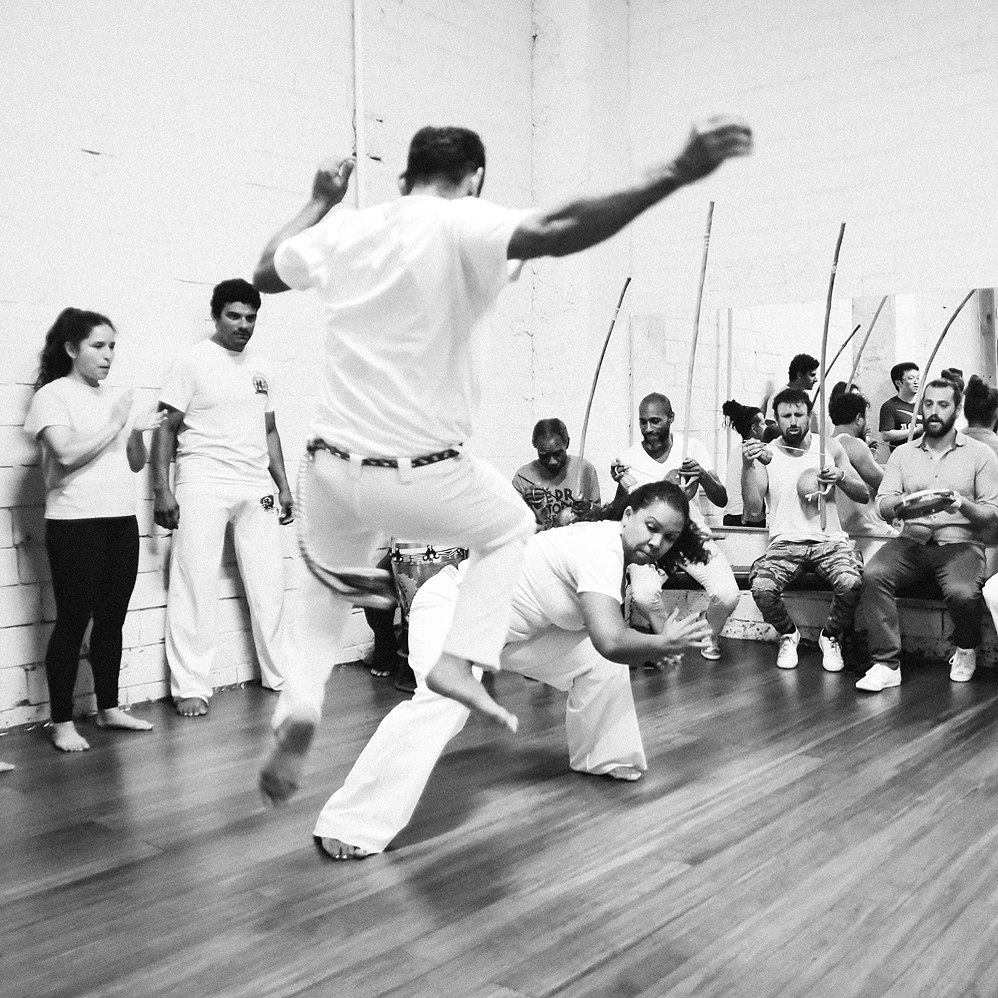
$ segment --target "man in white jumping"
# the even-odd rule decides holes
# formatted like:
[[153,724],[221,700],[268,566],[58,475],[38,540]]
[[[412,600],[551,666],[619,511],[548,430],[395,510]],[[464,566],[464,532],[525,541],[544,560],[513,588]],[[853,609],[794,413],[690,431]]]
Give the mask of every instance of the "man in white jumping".
[[[264,687],[277,690],[282,686],[284,570],[278,524],[293,520],[293,499],[287,481],[272,395],[270,360],[249,347],[260,305],[260,294],[244,279],[220,282],[210,300],[215,334],[191,347],[170,369],[160,395],[160,409],[168,413],[153,440],[154,522],[174,532],[171,551],[165,641],[176,712],[188,717],[206,715],[212,691],[211,671],[215,653],[217,593],[226,523],[231,523],[239,568],[248,603],[255,646]],[[169,470],[176,449],[175,483],[171,489]]]
[[314,288],[322,301],[327,330],[324,377],[309,450],[314,457],[299,497],[305,511],[300,536],[312,575],[304,580],[284,691],[274,717],[275,747],[261,774],[261,790],[276,804],[294,793],[320,716],[325,684],[352,603],[379,597],[369,569],[376,549],[388,535],[469,548],[469,564],[440,658],[427,677],[427,686],[515,730],[516,718],[499,706],[473,677],[472,664],[497,671],[509,619],[509,600],[535,520],[507,479],[463,449],[479,402],[475,349],[480,322],[510,279],[510,262],[575,253],[606,240],[667,195],[713,171],[724,159],[751,151],[751,132],[740,119],[714,118],[694,130],[683,152],[633,185],[603,197],[580,198],[550,211],[513,211],[481,200],[486,154],[479,136],[466,128],[422,128],[412,140],[398,200],[362,210],[334,209],[345,195],[355,160],[348,158],[319,167],[307,205],[266,245],[254,277],[258,289],[269,293]]

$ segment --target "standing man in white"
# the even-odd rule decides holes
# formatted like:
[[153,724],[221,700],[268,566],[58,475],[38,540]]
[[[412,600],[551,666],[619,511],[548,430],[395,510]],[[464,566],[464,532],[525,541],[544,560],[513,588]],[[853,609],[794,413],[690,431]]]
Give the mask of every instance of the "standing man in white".
[[276,746],[261,775],[261,789],[275,803],[287,799],[296,789],[320,714],[325,684],[351,605],[361,595],[336,581],[357,578],[387,534],[469,548],[469,564],[440,658],[427,677],[428,689],[454,698],[515,730],[516,718],[497,705],[472,675],[473,664],[497,671],[510,615],[509,601],[535,520],[507,479],[463,449],[478,406],[478,368],[475,355],[480,323],[510,279],[512,261],[579,252],[610,237],[659,200],[714,170],[725,159],[751,151],[751,131],[738,119],[716,118],[694,131],[683,153],[627,188],[602,197],[581,198],[547,212],[512,211],[481,200],[486,151],[478,134],[464,128],[422,128],[412,139],[398,200],[360,210],[334,209],[345,195],[354,159],[322,165],[315,177],[309,202],[266,244],[254,280],[264,292],[316,289],[327,324],[325,374],[309,450],[315,456],[299,498],[307,511],[301,533],[309,566],[339,593],[307,577],[301,592],[285,689],[274,718]]
[[[215,654],[217,593],[225,529],[231,521],[239,569],[249,605],[254,641],[264,686],[275,691],[282,687],[284,570],[278,525],[293,521],[293,499],[287,480],[271,392],[273,382],[269,360],[249,347],[261,301],[258,291],[243,279],[231,279],[216,285],[210,305],[216,332],[187,351],[172,367],[160,394],[160,408],[168,413],[153,443],[154,516],[156,524],[173,531],[166,624],[166,650],[176,711],[183,716],[206,715],[212,691],[211,670]],[[175,486],[170,487],[169,466],[176,450]]]

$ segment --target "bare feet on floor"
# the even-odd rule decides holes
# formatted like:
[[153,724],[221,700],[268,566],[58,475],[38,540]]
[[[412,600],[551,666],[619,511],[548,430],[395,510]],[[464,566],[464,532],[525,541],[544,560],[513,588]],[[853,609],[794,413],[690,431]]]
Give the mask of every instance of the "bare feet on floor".
[[89,744],[77,730],[73,721],[55,723],[51,724],[51,739],[54,746],[61,751],[68,752],[76,752],[85,751],[90,748]]
[[617,780],[632,782],[639,780],[642,775],[642,771],[636,767],[623,765],[612,768],[607,771],[604,775]]
[[329,858],[335,860],[361,860],[372,854],[358,846],[354,846],[332,837],[321,837],[315,836],[316,843],[320,850]]
[[0,761],[0,772],[5,772],[12,771],[16,768],[13,764],[5,763],[7,762]]
[[178,715],[186,717],[194,717],[206,715],[209,709],[207,701],[200,697],[188,697],[178,699],[175,704],[175,708]]
[[491,721],[507,728],[513,733],[517,732],[518,722],[517,717],[500,706],[474,677],[471,663],[457,659],[445,653],[427,675],[426,685],[432,691],[457,701],[470,709],[479,713]]
[[314,718],[291,714],[282,721],[275,731],[275,744],[260,773],[259,786],[266,803],[277,806],[289,800],[298,789],[300,784],[305,762],[318,724]]
[[147,721],[136,718],[119,707],[115,707],[104,710],[98,710],[95,722],[98,727],[138,731],[148,731],[153,729],[153,725]]

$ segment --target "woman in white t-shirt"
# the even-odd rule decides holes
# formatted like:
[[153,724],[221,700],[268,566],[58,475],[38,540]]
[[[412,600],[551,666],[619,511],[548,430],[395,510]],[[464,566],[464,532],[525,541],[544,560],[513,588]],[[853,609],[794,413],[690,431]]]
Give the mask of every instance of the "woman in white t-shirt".
[[25,431],[41,443],[46,490],[46,543],[56,606],[56,623],[47,647],[45,663],[49,693],[53,744],[62,751],[83,751],[90,747],[73,723],[73,694],[84,632],[93,618],[88,656],[93,674],[99,727],[148,731],[153,725],[130,716],[118,707],[118,679],[122,647],[122,627],[137,574],[139,540],[135,509],[134,475],[144,467],[148,455],[142,434],[157,427],[163,415],[148,412],[130,421],[133,392],[102,385],[113,360],[116,332],[109,319],[95,312],[66,308],[46,335],[33,397],[24,424]]
[[[632,491],[622,521],[578,522],[535,534],[527,543],[524,562],[513,593],[509,628],[500,658],[501,671],[516,672],[567,692],[566,729],[571,770],[627,781],[638,780],[646,766],[627,665],[670,656],[700,645],[710,634],[707,623],[692,616],[680,621],[675,614],[661,622],[660,633],[644,634],[626,627],[621,608],[625,569],[630,565],[706,559],[702,536],[691,524],[688,499],[676,484],[656,481]],[[418,682],[414,698],[395,707],[384,719],[339,790],[327,801],[313,833],[320,849],[334,859],[356,859],[382,851],[410,819],[432,770],[448,742],[462,729],[470,713],[467,706],[428,690],[424,680],[437,658],[458,598],[463,571],[448,567],[421,586],[412,603],[409,621],[410,662]]]

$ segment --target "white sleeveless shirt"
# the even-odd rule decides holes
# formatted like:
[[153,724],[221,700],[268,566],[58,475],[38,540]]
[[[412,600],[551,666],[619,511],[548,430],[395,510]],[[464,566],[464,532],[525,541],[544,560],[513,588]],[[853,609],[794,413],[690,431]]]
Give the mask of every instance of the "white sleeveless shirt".
[[[807,469],[820,470],[820,441],[812,435],[809,448],[805,453],[787,454],[777,442],[771,446],[772,459],[768,467],[768,529],[772,540],[801,541],[821,541],[847,538],[841,526],[834,498],[834,492],[825,499],[826,529],[821,530],[818,502],[807,503],[798,495],[797,484],[800,477]],[[829,457],[826,450],[826,464]]]

